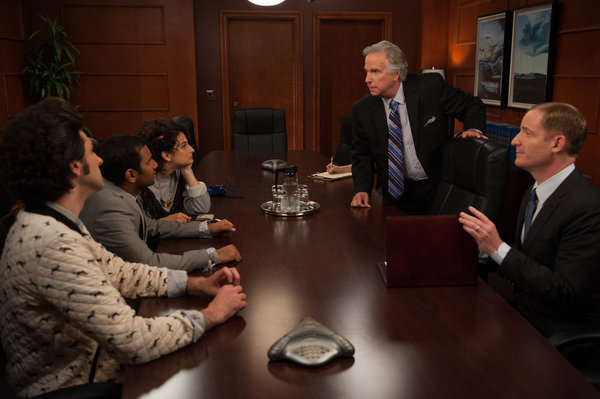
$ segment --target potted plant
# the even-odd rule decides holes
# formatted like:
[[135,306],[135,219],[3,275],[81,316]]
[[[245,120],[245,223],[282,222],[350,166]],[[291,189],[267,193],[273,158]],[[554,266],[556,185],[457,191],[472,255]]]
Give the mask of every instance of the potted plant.
[[79,84],[77,77],[81,72],[76,70],[73,52],[80,54],[74,44],[70,41],[63,25],[59,24],[58,17],[52,19],[39,15],[44,23],[44,28],[32,33],[29,39],[30,45],[27,51],[26,58],[27,64],[23,71],[25,79],[25,93],[31,100],[36,101],[52,96],[57,96],[69,100],[73,88]]

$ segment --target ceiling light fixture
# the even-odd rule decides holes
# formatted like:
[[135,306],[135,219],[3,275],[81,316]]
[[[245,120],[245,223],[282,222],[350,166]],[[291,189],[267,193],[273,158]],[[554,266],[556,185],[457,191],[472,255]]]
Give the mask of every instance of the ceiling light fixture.
[[247,0],[250,2],[257,5],[262,6],[272,6],[277,5],[281,3],[286,0]]

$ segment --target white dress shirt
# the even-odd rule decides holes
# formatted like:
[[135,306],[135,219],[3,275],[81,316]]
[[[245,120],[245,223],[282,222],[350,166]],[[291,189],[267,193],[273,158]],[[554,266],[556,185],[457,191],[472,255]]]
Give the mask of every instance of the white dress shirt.
[[[394,98],[394,100],[398,102],[398,110],[402,127],[403,147],[405,174],[405,178],[412,180],[423,180],[428,178],[428,177],[419,161],[417,156],[412,133],[409,120],[406,106],[406,102],[403,90],[403,85],[402,82]],[[388,127],[389,125],[390,105],[391,99],[382,98],[386,114],[388,117]]]

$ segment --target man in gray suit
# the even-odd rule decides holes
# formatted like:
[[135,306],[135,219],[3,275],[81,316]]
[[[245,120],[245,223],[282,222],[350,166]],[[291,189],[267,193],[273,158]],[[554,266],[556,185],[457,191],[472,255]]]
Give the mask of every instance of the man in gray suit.
[[148,237],[168,238],[185,237],[206,237],[235,231],[233,224],[226,220],[211,224],[195,221],[184,223],[177,223],[153,219],[146,216],[136,199],[140,189],[153,184],[157,165],[143,139],[129,135],[109,137],[101,146],[100,154],[104,161],[101,167],[102,174],[105,180],[104,188],[86,201],[80,217],[96,241],[104,245],[107,249],[128,261],[188,271],[200,269],[209,269],[216,264],[242,260],[241,256],[235,245],[228,245],[217,250],[213,248],[186,251],[182,256],[155,252],[147,246]]
[[600,193],[581,173],[573,164],[584,143],[587,130],[584,117],[574,106],[562,103],[546,103],[535,106],[524,115],[521,124],[521,130],[511,143],[517,148],[515,164],[530,173],[535,180],[535,184],[524,196],[517,221],[516,241],[512,247],[502,241],[494,224],[482,213],[472,207],[468,207],[471,214],[461,213],[459,219],[465,230],[474,237],[480,250],[488,254],[499,266],[498,273],[514,284],[513,302],[516,308],[546,337],[576,327],[600,328]]

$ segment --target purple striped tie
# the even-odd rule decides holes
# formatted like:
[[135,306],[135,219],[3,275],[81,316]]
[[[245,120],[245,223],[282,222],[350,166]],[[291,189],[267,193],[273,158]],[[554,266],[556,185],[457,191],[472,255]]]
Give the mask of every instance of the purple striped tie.
[[390,103],[389,130],[389,138],[388,143],[389,159],[388,170],[389,174],[388,187],[388,191],[393,198],[398,198],[404,193],[404,160],[403,149],[402,126],[400,120],[398,109],[398,102],[392,99]]

